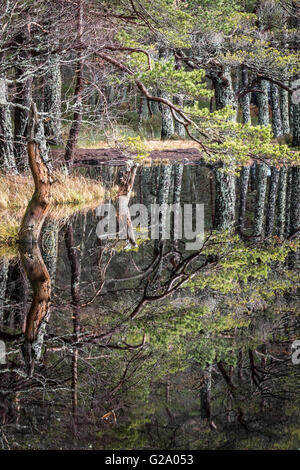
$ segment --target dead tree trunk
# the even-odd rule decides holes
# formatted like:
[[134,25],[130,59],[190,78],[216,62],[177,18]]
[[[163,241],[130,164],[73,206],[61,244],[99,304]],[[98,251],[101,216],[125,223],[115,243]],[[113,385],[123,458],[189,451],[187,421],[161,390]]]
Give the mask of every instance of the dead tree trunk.
[[25,362],[29,375],[33,375],[34,363],[40,357],[48,314],[51,290],[51,280],[47,269],[42,257],[38,243],[39,235],[50,205],[51,193],[51,181],[50,177],[51,171],[48,160],[44,158],[45,146],[45,139],[42,124],[39,122],[35,105],[33,104],[30,111],[28,126],[28,151],[29,163],[35,185],[35,190],[22,221],[19,234],[20,250],[22,261],[33,291],[33,298],[31,306],[26,318],[24,343],[22,348]]

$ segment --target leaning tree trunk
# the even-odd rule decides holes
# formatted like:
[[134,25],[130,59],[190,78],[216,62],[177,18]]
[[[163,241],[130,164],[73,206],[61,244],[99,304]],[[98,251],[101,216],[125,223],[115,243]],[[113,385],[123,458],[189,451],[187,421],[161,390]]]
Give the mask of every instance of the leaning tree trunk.
[[51,196],[51,182],[50,178],[51,170],[47,156],[44,132],[42,123],[38,119],[36,108],[35,104],[32,104],[29,117],[28,126],[28,153],[30,168],[33,176],[35,187],[35,191],[29,203],[22,221],[19,234],[20,250],[22,261],[33,291],[33,298],[31,306],[26,318],[24,343],[22,349],[28,373],[32,376],[35,362],[40,358],[48,315],[51,290],[51,280],[47,269],[42,257],[38,242],[39,237],[44,221],[49,209]]
[[17,173],[17,171],[14,154],[13,143],[13,131],[11,115],[10,104],[7,100],[7,85],[6,80],[3,75],[0,79],[0,169],[8,172]]
[[55,145],[61,144],[61,106],[61,88],[62,84],[60,66],[57,55],[49,58],[49,64],[48,71],[45,77],[44,94],[44,110],[48,115],[44,123],[45,135],[48,141]]
[[277,138],[282,136],[283,135],[283,131],[281,117],[280,107],[278,86],[271,82],[270,86],[271,98],[272,120],[272,127],[274,135]]
[[271,170],[270,185],[268,199],[266,215],[266,237],[272,236],[274,227],[275,217],[275,210],[276,206],[277,194],[279,180],[279,176],[280,172],[276,167],[272,167]]

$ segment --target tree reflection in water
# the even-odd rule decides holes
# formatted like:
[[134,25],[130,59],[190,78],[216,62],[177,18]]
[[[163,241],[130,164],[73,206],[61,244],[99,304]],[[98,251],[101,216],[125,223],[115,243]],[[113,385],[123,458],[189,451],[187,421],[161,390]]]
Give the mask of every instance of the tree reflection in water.
[[[154,202],[205,203],[205,243],[199,252],[185,252],[182,240],[156,241],[136,239],[129,246],[126,240],[96,240],[97,218],[94,211],[79,213],[59,225],[48,217],[42,229],[40,239],[44,263],[36,236],[20,246],[21,257],[33,291],[23,333],[19,332],[21,321],[12,319],[20,310],[21,287],[12,290],[14,279],[20,278],[21,269],[16,260],[2,260],[0,265],[1,337],[8,344],[7,364],[0,366],[0,440],[3,448],[29,449],[75,448],[120,449],[299,448],[299,367],[291,362],[291,343],[299,338],[298,259],[294,202],[289,208],[291,212],[288,230],[283,215],[282,204],[286,204],[287,178],[288,171],[278,174],[276,208],[272,207],[274,194],[267,195],[272,203],[261,206],[261,200],[265,181],[262,177],[262,190],[246,192],[243,183],[234,185],[231,179],[201,164],[187,165],[177,164],[128,169],[113,166],[86,170],[92,177],[109,181],[111,188],[117,184],[122,194],[130,194],[131,202],[148,205]],[[24,345],[34,344],[42,323],[46,328],[32,367],[33,355],[24,354]],[[268,183],[266,188],[274,193],[274,185]],[[225,196],[241,187],[237,195]],[[50,277],[51,273],[52,295],[50,307]],[[263,236],[265,222],[268,237]],[[259,220],[252,217],[259,212]]]

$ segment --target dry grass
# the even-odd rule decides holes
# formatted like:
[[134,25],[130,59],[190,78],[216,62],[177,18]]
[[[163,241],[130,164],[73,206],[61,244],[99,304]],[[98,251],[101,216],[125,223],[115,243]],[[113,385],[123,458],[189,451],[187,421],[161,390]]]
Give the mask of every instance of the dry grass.
[[197,142],[190,140],[167,140],[163,141],[159,140],[151,140],[149,141],[145,141],[145,143],[149,149],[151,151],[155,150],[159,151],[170,150],[182,149],[195,148],[199,149],[199,145]]
[[[65,219],[77,211],[95,208],[105,197],[105,191],[99,182],[85,178],[79,175],[67,176],[59,172],[53,174],[52,200],[49,215],[53,219],[58,220]],[[34,185],[31,176],[19,176],[0,175],[0,245],[8,245],[12,246],[17,243],[19,226],[25,210],[32,195],[34,190]]]
[[[158,140],[144,140],[143,142],[149,151],[158,150],[158,151],[182,149],[195,148],[199,149],[199,145],[197,142],[190,140],[164,140],[166,141]],[[100,140],[98,141],[88,142],[84,141],[80,143],[79,148],[90,149],[101,149],[113,147],[105,141]]]

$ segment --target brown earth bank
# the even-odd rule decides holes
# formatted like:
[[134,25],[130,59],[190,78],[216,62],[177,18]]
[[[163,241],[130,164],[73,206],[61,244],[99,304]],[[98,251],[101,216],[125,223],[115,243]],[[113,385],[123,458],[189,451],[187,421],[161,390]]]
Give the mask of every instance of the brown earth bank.
[[[124,154],[120,149],[112,148],[102,148],[98,149],[76,149],[74,162],[74,166],[96,166],[104,164],[120,165],[130,158],[129,154]],[[180,149],[175,149],[155,150],[151,151],[147,159],[156,160],[162,160],[179,161],[185,163],[192,161],[197,161],[201,160],[201,152],[196,148],[184,148]],[[59,167],[64,161],[64,150],[52,150],[51,152],[53,161],[55,167]]]

